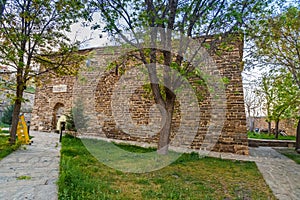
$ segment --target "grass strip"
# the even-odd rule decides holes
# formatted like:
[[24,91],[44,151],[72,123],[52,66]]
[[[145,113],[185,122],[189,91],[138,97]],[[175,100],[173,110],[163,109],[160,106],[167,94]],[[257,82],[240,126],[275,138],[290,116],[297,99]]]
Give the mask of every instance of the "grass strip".
[[[268,133],[262,133],[248,132],[248,138],[259,139],[266,139],[275,140],[275,135],[273,134],[269,135]],[[296,138],[295,136],[285,136],[279,135],[278,138],[278,140],[294,140],[295,142]]]
[[293,160],[298,164],[300,164],[300,154],[296,152],[294,148],[293,149],[289,148],[285,148],[277,149],[276,147],[276,151],[278,151],[280,153]]
[[16,143],[15,145],[10,145],[9,142],[9,136],[5,135],[4,135],[0,133],[0,160],[2,159],[11,153],[16,150],[20,147],[20,143]]

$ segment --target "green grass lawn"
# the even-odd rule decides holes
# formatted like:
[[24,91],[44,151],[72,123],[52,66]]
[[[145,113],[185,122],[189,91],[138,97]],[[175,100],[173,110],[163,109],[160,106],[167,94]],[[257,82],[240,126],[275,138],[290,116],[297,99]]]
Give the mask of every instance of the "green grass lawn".
[[4,135],[0,133],[0,160],[6,156],[20,147],[20,143],[19,145],[18,143],[12,146],[9,143],[9,137],[10,136]]
[[[275,135],[272,134],[270,135],[266,133],[262,133],[248,132],[248,138],[259,139],[275,139]],[[294,136],[285,136],[279,135],[278,139],[281,140],[296,140],[296,137]]]
[[[81,140],[69,136],[65,136],[62,141],[60,170],[60,174],[58,183],[59,187],[59,200],[67,200],[65,199],[103,200],[110,199],[114,200],[162,199],[193,199],[197,200],[220,199],[275,199],[258,170],[255,163],[225,160],[206,157],[200,159],[197,153],[188,154],[184,154],[175,162],[166,167],[156,171],[145,173],[127,173],[108,167],[100,162],[88,152]],[[149,152],[154,149],[146,149],[139,147],[124,145],[119,145],[119,147],[127,151],[136,152]],[[96,145],[107,145],[106,142],[91,140]],[[118,157],[115,152],[111,152],[111,158]]]
[[285,148],[283,149],[276,149],[276,151],[278,151],[280,153],[293,160],[297,163],[300,164],[300,154],[296,152],[294,148],[293,149],[289,148]]

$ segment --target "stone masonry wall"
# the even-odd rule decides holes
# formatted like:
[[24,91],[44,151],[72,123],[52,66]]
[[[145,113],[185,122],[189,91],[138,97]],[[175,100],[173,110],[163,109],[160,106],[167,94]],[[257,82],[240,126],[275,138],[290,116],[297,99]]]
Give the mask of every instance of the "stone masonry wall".
[[[284,130],[287,135],[294,136],[296,135],[296,120],[294,119],[282,119],[279,124],[279,128],[280,130]],[[254,122],[255,128],[263,129],[267,130],[268,128],[268,123],[266,121],[266,117],[256,117]],[[273,121],[271,124],[271,128],[274,129],[275,129],[275,124]]]
[[[65,108],[65,112],[75,106],[75,102],[81,101],[84,110],[84,114],[88,120],[84,127],[79,127],[85,135],[133,141],[152,143],[156,143],[159,136],[159,129],[155,129],[163,122],[157,109],[154,105],[154,101],[143,86],[135,88],[133,83],[128,85],[134,91],[130,94],[119,94],[120,97],[124,96],[128,97],[128,102],[129,106],[128,113],[124,113],[124,119],[116,120],[116,110],[118,106],[124,99],[115,97],[115,89],[123,74],[116,73],[116,68],[109,70],[106,67],[117,58],[121,54],[117,50],[113,51],[107,50],[109,48],[98,48],[92,50],[93,54],[89,60],[89,66],[84,66],[78,78],[71,77],[55,78],[45,84],[37,89],[35,101],[35,106],[32,115],[32,123],[31,128],[37,130],[51,131],[53,128],[51,125],[53,116],[54,108],[57,103],[63,104]],[[218,56],[212,53],[211,54],[217,65],[217,69],[211,73],[217,74],[225,80],[225,120],[219,137],[214,136],[214,130],[217,130],[217,120],[219,113],[214,111],[214,104],[213,94],[209,94],[209,89],[207,85],[199,86],[197,90],[202,92],[202,98],[198,99],[198,105],[200,109],[197,135],[191,136],[187,130],[179,141],[181,142],[174,143],[175,146],[192,148],[193,149],[205,149],[205,146],[210,145],[204,143],[214,139],[218,141],[213,149],[214,151],[225,152],[230,152],[240,154],[248,154],[248,143],[246,129],[246,120],[244,104],[241,72],[242,70],[241,62],[242,56],[242,41],[235,43],[233,49]],[[180,101],[177,99],[176,101],[172,127],[171,140],[175,138],[181,124],[181,119],[183,112],[180,108]],[[67,92],[53,93],[53,85],[68,85]],[[135,125],[125,130],[124,125],[128,119],[128,114],[132,121],[127,123]],[[149,131],[146,126],[154,127],[153,131]],[[126,70],[130,71],[134,66],[127,66]],[[134,133],[135,128],[142,131]],[[212,132],[212,135],[207,135],[208,131]],[[193,85],[193,80],[188,81]],[[188,123],[183,126],[186,126],[188,131]],[[127,77],[128,80],[130,84],[130,78]]]
[[[63,105],[63,109],[65,114],[69,113],[72,107],[73,87],[74,82],[75,78],[73,77],[67,77],[53,78],[45,77],[42,82],[41,85],[37,87],[33,110],[31,116],[31,130],[36,130],[50,132],[57,128],[53,125],[53,116],[55,113],[55,109],[57,105]],[[67,91],[57,92],[53,92],[53,87],[60,85],[67,85]]]

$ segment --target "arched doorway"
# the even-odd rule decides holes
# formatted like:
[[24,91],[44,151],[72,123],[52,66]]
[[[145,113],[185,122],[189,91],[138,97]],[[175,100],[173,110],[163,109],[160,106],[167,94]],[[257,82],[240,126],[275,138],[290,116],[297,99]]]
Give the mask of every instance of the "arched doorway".
[[52,130],[57,130],[57,125],[58,121],[60,118],[60,117],[64,115],[64,104],[60,103],[57,103],[54,107],[52,117]]

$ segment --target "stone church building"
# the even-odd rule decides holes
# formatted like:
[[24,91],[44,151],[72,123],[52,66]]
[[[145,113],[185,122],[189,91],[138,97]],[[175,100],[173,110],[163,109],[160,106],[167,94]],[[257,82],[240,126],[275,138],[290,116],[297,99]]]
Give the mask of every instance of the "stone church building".
[[[156,125],[161,123],[162,119],[153,106],[155,102],[143,85],[135,86],[136,82],[130,82],[131,78],[135,78],[140,75],[134,74],[124,76],[125,72],[130,71],[134,68],[133,61],[126,61],[119,67],[106,67],[116,61],[120,54],[117,47],[104,47],[100,48],[89,49],[90,55],[78,76],[58,77],[54,78],[46,77],[36,89],[35,102],[31,117],[31,129],[50,132],[58,129],[59,120],[73,108],[82,108],[84,113],[79,113],[81,119],[77,119],[77,124],[84,124],[81,128],[80,134],[97,137],[156,144],[159,136],[159,130]],[[243,41],[235,41],[230,49],[225,51],[220,55],[216,53],[209,53],[217,67],[211,71],[213,75],[217,74],[224,83],[224,99],[220,101],[225,102],[224,113],[224,120],[221,125],[217,123],[222,121],[222,117],[215,106],[214,93],[209,88],[213,83],[196,86],[196,91],[201,91],[202,95],[196,100],[199,108],[196,114],[190,111],[190,115],[181,110],[182,102],[176,99],[172,123],[171,140],[175,141],[177,132],[183,131],[179,139],[171,145],[194,149],[205,149],[209,142],[216,139],[213,150],[220,152],[230,152],[240,154],[248,154],[248,144],[241,72],[242,73]],[[126,96],[126,100],[116,97],[116,88],[126,88],[119,83],[126,80],[127,86],[133,90],[118,96]],[[191,134],[188,123],[184,124],[181,119],[185,114],[188,122],[190,116],[199,116],[197,120],[190,120],[191,125],[196,123],[197,127],[195,134]],[[122,118],[121,113],[124,102],[128,103],[128,109]],[[131,129],[126,130],[126,124],[130,124]],[[189,83],[193,84],[193,79],[188,79]],[[215,133],[219,127],[220,135]],[[135,128],[139,130],[134,132]]]

